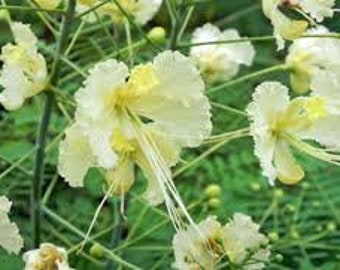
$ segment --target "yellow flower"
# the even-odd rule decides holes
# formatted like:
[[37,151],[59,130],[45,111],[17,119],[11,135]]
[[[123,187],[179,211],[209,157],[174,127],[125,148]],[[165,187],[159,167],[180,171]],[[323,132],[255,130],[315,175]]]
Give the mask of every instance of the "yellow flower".
[[0,245],[9,252],[14,252],[12,253],[18,254],[22,248],[23,246],[23,240],[19,233],[18,226],[14,223],[10,222],[8,215],[9,212],[12,204],[5,196],[0,196]]
[[40,245],[39,249],[31,250],[27,252],[23,255],[23,259],[25,262],[25,266],[24,270],[36,270],[40,269],[49,270],[56,270],[54,269],[63,270],[74,270],[69,267],[67,260],[67,253],[65,249],[54,245],[49,243],[44,243]]
[[304,176],[304,172],[300,166],[296,161],[290,150],[291,146],[318,159],[338,164],[339,159],[338,155],[327,150],[302,141],[305,140],[313,140],[327,146],[331,139],[334,141],[335,136],[340,134],[337,128],[331,125],[332,120],[334,124],[334,117],[328,113],[325,99],[319,96],[303,97],[296,98],[290,101],[288,94],[288,88],[277,82],[265,82],[257,87],[253,96],[253,100],[248,107],[247,111],[251,120],[251,133],[254,139],[255,145],[255,154],[260,159],[260,163],[263,171],[263,175],[267,177],[270,183],[273,184],[276,178],[286,184],[294,184],[300,181]]
[[25,99],[34,95],[44,90],[47,80],[47,69],[45,60],[43,56],[37,52],[37,39],[30,29],[29,26],[15,21],[11,26],[16,44],[8,44],[3,47],[0,59],[3,63],[3,69],[0,79],[0,83],[4,88],[3,92],[0,95],[0,101],[5,108],[9,110],[14,110],[21,107]]
[[291,19],[281,12],[279,8],[281,4],[282,0],[262,0],[262,9],[265,16],[269,18],[274,28],[274,35],[276,38],[279,50],[284,48],[284,40],[293,40],[299,37],[304,33],[308,26],[308,22],[303,20],[295,20]]
[[77,108],[75,116],[75,124],[66,131],[66,140],[60,144],[59,171],[72,186],[82,186],[84,177],[89,167],[100,167],[106,169],[106,179],[109,185],[109,192],[122,195],[129,190],[134,181],[134,165],[141,168],[149,182],[145,197],[151,204],[156,205],[164,201],[167,206],[176,225],[180,226],[176,216],[176,205],[186,211],[172,180],[170,168],[178,162],[181,147],[197,147],[211,133],[210,106],[208,100],[204,95],[204,85],[198,71],[189,59],[177,52],[166,51],[158,55],[153,62],[137,66],[129,72],[127,66],[112,59],[98,64],[92,69],[82,88],[76,94]]

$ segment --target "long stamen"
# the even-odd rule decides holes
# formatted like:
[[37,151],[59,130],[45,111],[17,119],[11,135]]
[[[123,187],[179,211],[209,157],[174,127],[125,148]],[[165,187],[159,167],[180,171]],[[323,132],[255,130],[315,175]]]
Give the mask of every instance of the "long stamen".
[[292,145],[297,149],[313,157],[318,159],[335,165],[340,166],[340,155],[338,154],[333,154],[330,150],[317,147],[316,147],[310,144],[300,140],[298,140],[291,136],[287,134],[283,134],[284,138],[286,138],[290,143]]
[[78,252],[79,254],[84,248],[84,247],[87,242],[99,215],[105,203],[112,192],[115,188],[117,184],[117,183],[113,181],[109,188],[104,197],[97,208],[95,212],[94,216],[88,229],[84,239]]

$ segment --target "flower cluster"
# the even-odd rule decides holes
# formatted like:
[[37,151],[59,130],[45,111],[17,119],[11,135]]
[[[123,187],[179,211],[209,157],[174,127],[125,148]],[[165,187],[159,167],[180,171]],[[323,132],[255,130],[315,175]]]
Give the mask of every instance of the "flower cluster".
[[216,269],[219,262],[226,256],[231,264],[242,266],[242,269],[249,270],[259,270],[265,268],[265,263],[269,258],[271,253],[268,238],[259,232],[259,225],[253,222],[249,216],[239,213],[235,213],[231,221],[223,226],[217,221],[215,217],[209,217],[197,225],[197,228],[190,226],[187,230],[178,232],[173,239],[173,244],[176,260],[173,265],[176,269],[184,270],[185,269],[200,269],[211,270]]

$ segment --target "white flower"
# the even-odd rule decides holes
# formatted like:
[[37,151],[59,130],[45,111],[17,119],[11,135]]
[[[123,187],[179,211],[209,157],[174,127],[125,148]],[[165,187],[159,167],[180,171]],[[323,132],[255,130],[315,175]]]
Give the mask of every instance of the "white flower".
[[134,181],[134,164],[141,168],[149,182],[145,197],[151,204],[155,205],[165,201],[174,223],[178,223],[173,215],[178,215],[175,205],[186,211],[173,183],[169,167],[175,165],[179,158],[179,152],[182,147],[197,147],[211,133],[210,108],[208,100],[204,95],[204,85],[198,71],[189,59],[177,52],[166,51],[158,55],[152,63],[136,66],[130,73],[127,66],[112,59],[98,64],[92,69],[82,88],[76,94],[77,106],[75,124],[66,133],[65,141],[60,144],[59,171],[72,186],[82,186],[84,176],[90,167],[100,167],[106,169],[106,178],[110,187],[109,191],[115,194],[123,194],[129,190]]
[[[339,159],[338,155],[331,153],[326,149],[323,149],[304,142],[303,139],[311,139],[322,143],[322,139],[330,136],[334,127],[320,124],[324,121],[329,121],[331,116],[327,112],[325,99],[318,96],[294,98],[291,102],[288,95],[288,88],[277,82],[264,82],[256,88],[253,96],[253,100],[248,107],[247,111],[251,120],[251,131],[255,144],[255,154],[260,159],[260,163],[264,174],[272,185],[277,177],[284,184],[294,184],[301,180],[304,176],[304,172],[295,159],[290,150],[290,145],[297,149],[314,157],[332,163],[336,163]],[[319,130],[317,135],[315,132],[316,127],[323,127],[323,130]]]
[[64,248],[58,247],[52,244],[48,243],[44,243],[40,245],[39,249],[32,250],[27,252],[23,255],[23,259],[25,262],[25,266],[24,270],[50,269],[63,270],[73,270],[68,264],[67,252]]
[[5,108],[9,110],[14,110],[21,107],[25,99],[36,94],[44,89],[47,81],[47,73],[46,62],[42,55],[37,52],[37,39],[30,29],[29,26],[15,21],[11,26],[16,44],[8,44],[3,47],[0,59],[3,63],[3,69],[0,79],[0,83],[4,88],[3,92],[0,95],[0,101]]
[[327,111],[332,115],[338,116],[340,117],[340,66],[336,69],[329,70],[323,69],[325,70],[319,70],[313,78],[311,83],[312,95],[318,96],[324,98],[326,102]]
[[274,35],[276,38],[279,51],[284,48],[284,40],[293,40],[299,37],[304,33],[308,26],[308,22],[303,20],[295,20],[291,19],[284,14],[280,11],[279,7],[282,1],[283,0],[262,0],[262,7],[264,15],[269,18],[274,28]]
[[58,6],[62,1],[63,0],[36,0],[35,2],[40,6],[43,8],[47,9],[51,9],[52,10],[57,8]]
[[333,7],[334,7],[336,1],[334,0],[290,0],[291,4],[296,5],[304,12],[310,14],[317,22],[321,22],[323,21],[325,17],[332,17],[334,13]]
[[[137,23],[143,25],[152,19],[158,11],[162,4],[162,0],[117,0],[119,4],[124,11],[133,18],[134,18]],[[114,2],[109,2],[103,5],[102,5],[96,9],[97,15],[103,16],[104,15],[110,16],[113,22],[117,24],[124,23],[126,19],[120,8]],[[101,1],[95,0],[77,0],[77,11],[80,13],[84,12],[98,5],[100,5]],[[87,21],[92,22],[96,21],[96,17],[93,13],[86,16]]]
[[209,217],[200,223],[195,227],[191,226],[184,231],[177,232],[173,239],[173,246],[175,254],[175,261],[172,266],[177,269],[184,270],[206,269],[213,270],[215,267],[223,251],[217,241],[220,237],[220,230],[221,226],[215,217]]
[[233,263],[244,265],[243,269],[252,270],[265,268],[264,262],[268,261],[270,255],[270,251],[268,245],[268,239],[264,235],[259,232],[259,225],[253,222],[249,216],[239,213],[235,213],[232,220],[221,229],[221,233],[222,243],[230,261]]
[[[239,42],[241,43],[217,44],[197,46],[193,46],[190,51],[190,56],[198,65],[205,79],[210,82],[223,81],[229,80],[238,73],[240,65],[250,66],[252,64],[255,54],[255,50],[250,42]],[[215,42],[239,39],[240,37],[236,29],[229,29],[222,32],[217,26],[208,23],[203,26],[195,30],[190,43]]]
[[[303,38],[295,40],[289,49],[289,53],[286,58],[286,63],[292,71],[290,76],[291,80],[291,84],[294,90],[299,93],[303,93],[310,90],[310,85],[313,78],[318,76],[322,70],[332,71],[340,68],[340,42],[338,39],[330,38]],[[323,25],[305,32],[308,35],[331,34]]]
[[12,204],[5,196],[0,196],[0,245],[9,252],[14,252],[12,253],[18,254],[22,248],[23,246],[23,240],[19,233],[19,231],[17,225],[9,220],[8,215],[9,212]]

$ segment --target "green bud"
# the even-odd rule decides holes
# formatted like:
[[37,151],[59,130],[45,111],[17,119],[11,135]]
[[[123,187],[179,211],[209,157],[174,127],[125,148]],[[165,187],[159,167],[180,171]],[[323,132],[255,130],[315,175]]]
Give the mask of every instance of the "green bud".
[[335,232],[336,230],[336,224],[334,222],[331,222],[327,223],[327,227],[326,225],[327,231],[331,232]]
[[166,36],[166,32],[164,28],[162,27],[154,27],[148,32],[147,37],[152,41],[158,43],[160,43],[164,41]]
[[252,182],[250,185],[250,188],[251,190],[257,192],[255,191],[260,191],[261,189],[261,188],[260,184],[256,182]]
[[101,245],[97,243],[95,244],[91,247],[89,251],[90,255],[96,258],[102,258],[104,255],[104,250],[102,246],[103,245]]
[[320,207],[321,204],[320,201],[317,200],[312,202],[312,206],[316,208],[319,207]]
[[279,236],[277,232],[271,232],[268,234],[268,238],[273,242],[275,242],[279,240]]
[[275,257],[275,261],[280,262],[282,262],[284,258],[283,257],[281,254],[276,254]]
[[290,234],[291,238],[295,239],[299,239],[300,238],[300,234],[298,232],[298,230],[297,232],[294,228],[293,230],[291,230]]
[[218,208],[221,204],[221,201],[217,198],[211,198],[208,202],[209,207],[213,209],[214,209]]
[[296,210],[295,206],[291,204],[287,204],[286,207],[287,211],[291,213],[294,213]]
[[9,14],[8,10],[4,9],[0,10],[0,21],[5,21],[9,19]]
[[275,188],[273,193],[274,197],[279,198],[283,197],[284,195],[284,193],[282,189]]
[[210,198],[215,198],[220,196],[221,194],[221,189],[219,185],[215,184],[211,184],[209,185],[205,188],[205,192],[204,190],[206,196]]

